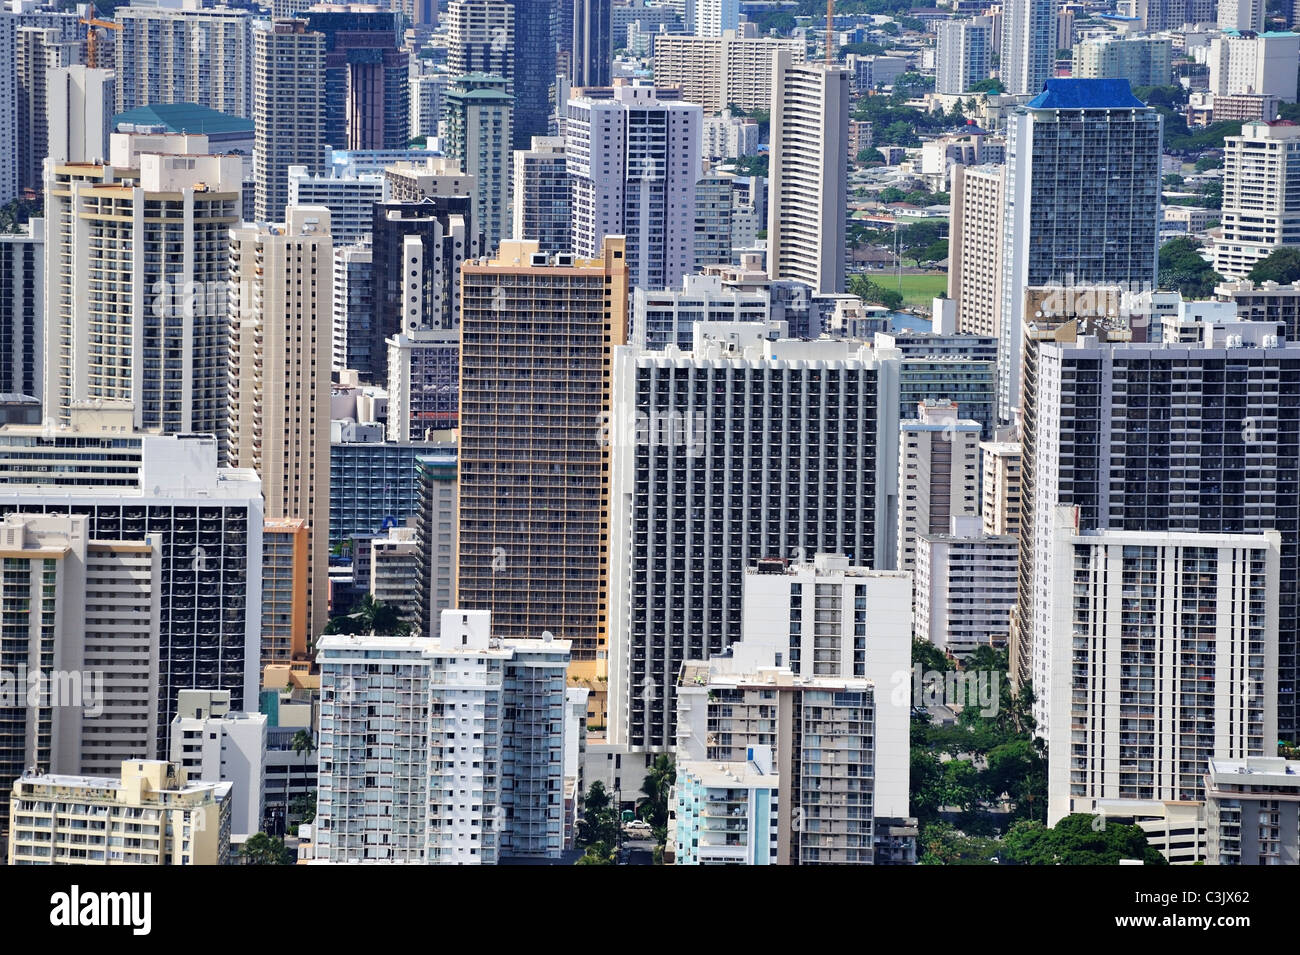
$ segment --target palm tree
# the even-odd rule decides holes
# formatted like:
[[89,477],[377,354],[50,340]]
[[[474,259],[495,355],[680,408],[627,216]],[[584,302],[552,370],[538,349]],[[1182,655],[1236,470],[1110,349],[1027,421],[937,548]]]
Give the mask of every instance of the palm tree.
[[638,804],[638,815],[654,828],[658,841],[662,844],[665,838],[668,819],[669,796],[676,779],[675,765],[671,756],[661,753],[651,766],[640,789],[644,795]]
[[312,735],[309,730],[299,730],[294,736],[291,741],[291,747],[294,753],[303,756],[308,756],[317,749]]

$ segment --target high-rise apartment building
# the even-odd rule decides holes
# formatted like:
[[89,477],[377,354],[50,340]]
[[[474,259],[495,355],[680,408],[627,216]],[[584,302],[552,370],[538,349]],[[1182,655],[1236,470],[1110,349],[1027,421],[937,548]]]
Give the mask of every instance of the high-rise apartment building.
[[1214,243],[1214,269],[1225,278],[1244,278],[1257,262],[1283,246],[1300,246],[1300,126],[1284,123],[1249,122],[1242,126],[1241,135],[1225,137],[1221,235]]
[[572,643],[575,676],[604,676],[608,621],[609,447],[602,440],[610,402],[611,348],[625,343],[629,276],[624,241],[608,237],[597,260],[539,253],[535,242],[506,242],[496,260],[462,267],[461,394],[458,475],[459,511],[456,607],[492,610],[494,631],[505,637],[535,636],[546,630]]
[[1001,649],[1007,646],[1017,593],[1017,538],[1009,535],[991,535],[982,531],[977,517],[953,517],[950,531],[918,534],[916,542],[914,605],[916,639],[928,642],[944,652],[962,657],[984,646]]
[[371,541],[368,574],[369,593],[375,600],[393,608],[401,619],[413,626],[418,623],[420,611],[419,591],[416,585],[419,566],[419,549],[415,528],[407,527],[389,527],[386,534]]
[[715,657],[742,637],[741,585],[746,568],[758,558],[838,552],[861,566],[888,567],[894,560],[893,509],[897,505],[898,363],[854,342],[766,341],[766,326],[727,323],[719,340],[702,339],[690,355],[668,355],[628,348],[616,352],[611,441],[614,447],[610,595],[611,634],[610,723],[612,741],[643,750],[674,747],[674,700],[682,661]]
[[231,784],[231,831],[233,835],[246,837],[264,831],[265,801],[265,782],[268,718],[264,713],[232,711],[229,690],[180,690],[176,716],[172,723],[170,759],[190,780]]
[[740,26],[739,0],[695,0],[687,6],[694,9],[694,32],[696,36],[707,37],[722,37],[729,31],[736,31]]
[[47,157],[57,162],[103,162],[109,155],[111,118],[114,114],[115,76],[112,71],[75,65],[48,72],[46,77]]
[[1244,321],[1280,323],[1284,337],[1289,340],[1300,340],[1300,280],[1284,286],[1270,280],[1257,284],[1247,279],[1225,282],[1216,287],[1215,294],[1219,301],[1234,303],[1239,318]]
[[960,94],[968,92],[973,85],[988,78],[990,70],[990,57],[993,50],[991,20],[987,17],[975,17],[969,19],[941,22],[937,25],[936,64],[937,77],[935,91],[942,94]]
[[[515,80],[514,60],[517,36],[514,22],[515,10],[510,0],[451,0],[447,5],[447,67],[453,77],[478,73],[495,76],[511,82],[506,92],[512,92]],[[542,77],[533,76],[534,83]]]
[[1022,474],[1022,448],[1018,442],[981,442],[980,449],[983,470],[981,487],[982,491],[981,509],[983,532],[988,535],[1008,535],[1018,538],[1020,529]]
[[325,124],[325,36],[309,29],[305,20],[274,20],[267,29],[255,30],[253,65],[254,78],[253,115],[255,126],[255,178],[257,185],[255,216],[259,222],[281,221],[290,198],[290,167],[303,166],[306,173],[320,173],[327,142]]
[[[0,734],[0,777],[13,780],[34,766],[56,773],[99,774],[124,760],[152,753],[157,740],[158,628],[160,622],[161,538],[154,534],[140,541],[91,539],[88,517],[15,513],[7,509],[0,521],[0,549],[5,554],[0,599],[5,618],[5,658],[12,695],[5,701],[3,730]],[[0,804],[7,800],[8,791],[0,794]]]
[[456,535],[457,525],[457,454],[454,448],[428,452],[416,457],[417,507],[414,519],[419,550],[419,561],[416,573],[416,588],[419,595],[420,609],[417,632],[430,636],[435,631],[443,610],[451,609],[456,581],[457,553]]
[[409,80],[410,110],[409,131],[412,138],[439,136],[443,114],[444,97],[451,81],[451,74],[441,72],[412,75]]
[[[1296,430],[1289,425],[1300,380],[1300,347],[1275,344],[1274,327],[1241,323],[1216,333],[1213,343],[1198,347],[1100,344],[1094,339],[1038,347],[1036,414],[1026,418],[1026,506],[1021,538],[1032,542],[1028,555],[1022,546],[1018,630],[1031,646],[1022,649],[1037,698],[1036,717],[1044,730],[1056,705],[1058,687],[1068,687],[1065,666],[1049,652],[1055,638],[1070,628],[1047,614],[1057,505],[1076,507],[1079,533],[1101,528],[1116,532],[1155,532],[1173,534],[1259,535],[1276,530],[1281,536],[1278,656],[1261,659],[1275,681],[1278,731],[1285,740],[1296,731],[1296,654],[1300,623],[1294,583],[1300,527],[1295,501],[1300,452]],[[1255,626],[1249,619],[1230,626]],[[1034,448],[1031,478],[1029,449]]]
[[1082,529],[1078,507],[1059,507],[1052,512],[1052,550],[1045,577],[1047,679],[1052,683],[1045,732],[1051,742],[1048,771],[1048,820],[1051,825],[1072,812],[1096,812],[1098,800],[1198,801],[1204,798],[1204,768],[1208,759],[1240,759],[1268,755],[1276,738],[1276,654],[1280,535],[1275,531],[1247,534]]
[[533,137],[530,148],[513,152],[513,219],[512,238],[537,241],[541,252],[570,252],[573,248],[571,202],[572,188],[568,174],[563,137]]
[[701,172],[700,145],[702,114],[698,105],[660,97],[654,86],[622,85],[597,93],[577,94],[568,101],[565,153],[572,189],[573,219],[573,251],[581,257],[598,257],[605,236],[624,235],[631,285],[651,289],[673,287],[695,267],[695,187]]
[[1206,863],[1212,865],[1295,865],[1300,863],[1300,761],[1269,757],[1240,759],[1210,759],[1204,779],[1207,854]]
[[43,345],[44,307],[45,221],[34,217],[23,231],[0,236],[0,395],[23,395],[39,399],[43,394],[45,351]]
[[510,231],[511,141],[513,98],[507,91],[509,80],[480,74],[456,77],[446,96],[446,152],[473,181],[475,190],[473,207],[476,231],[480,237],[479,253],[486,254],[494,253]]
[[1255,94],[1276,95],[1282,102],[1293,103],[1297,100],[1297,72],[1293,67],[1300,58],[1300,35],[1293,32],[1267,32],[1263,33],[1230,31],[1211,40],[1208,60],[1209,70],[1209,92],[1215,95]]
[[62,29],[50,27],[23,27],[16,31],[14,64],[17,80],[17,140],[20,151],[18,189],[24,193],[37,194],[43,190],[43,161],[49,154],[49,127],[47,76],[49,70],[78,65],[82,59],[83,43],[64,39]]
[[[1126,80],[1051,79],[1045,90],[1009,118],[1005,237],[1002,266],[999,377],[1000,418],[1007,422],[1020,403],[1020,346],[1024,321],[1024,297],[1026,287],[1117,284],[1133,292],[1155,288],[1161,176],[1161,116],[1134,97]],[[1097,176],[1099,168],[1108,171],[1104,179]]]
[[1072,75],[1079,78],[1120,78],[1128,80],[1132,87],[1169,85],[1172,75],[1172,40],[1163,37],[1125,36],[1084,40],[1073,46]]
[[[550,638],[511,640],[491,636],[488,612],[444,610],[438,637],[326,636],[320,645],[322,695],[317,857],[333,862],[388,862],[444,864],[495,864],[510,856],[558,858],[561,851],[565,680],[570,643]],[[375,717],[394,721],[392,740],[380,744],[369,727]],[[377,797],[392,804],[392,811],[379,816],[366,808]]]
[[261,669],[274,664],[286,665],[307,655],[309,622],[307,605],[309,540],[307,522],[299,518],[281,518],[266,521],[263,530]]
[[874,812],[882,817],[908,816],[908,718],[906,706],[890,705],[884,696],[898,684],[898,674],[910,668],[912,629],[912,581],[908,572],[875,570],[853,563],[845,556],[819,553],[809,562],[760,561],[743,576],[743,647],[768,646],[779,650],[791,672],[807,677],[867,679],[876,688],[877,702],[874,723]]
[[669,835],[675,845],[674,865],[778,865],[780,838],[779,779],[771,764],[771,754],[755,747],[754,758],[741,762],[694,760],[677,763],[676,802],[674,816],[676,827]]
[[401,13],[358,4],[315,4],[305,14],[309,29],[325,36],[324,92],[324,132],[326,144],[337,149],[361,150],[378,149],[401,149],[408,144],[409,95],[408,91],[409,53],[400,46]]
[[239,157],[209,155],[205,136],[114,134],[107,163],[50,163],[46,170],[46,221],[47,227],[45,340],[48,358],[45,378],[44,415],[66,424],[72,402],[99,399],[131,402],[137,428],[216,435],[224,445],[226,397],[228,230],[240,220],[242,170]]
[[849,71],[817,63],[798,63],[785,49],[774,52],[771,108],[770,191],[767,249],[769,275],[774,278],[800,280],[820,293],[841,293],[845,287],[846,262],[847,156],[846,145],[849,105]]
[[209,436],[168,437],[134,431],[130,409],[106,403],[96,408],[72,408],[72,427],[0,427],[0,514],[88,516],[88,541],[124,542],[136,549],[160,535],[160,582],[150,590],[160,598],[157,634],[157,679],[153,681],[159,736],[156,754],[168,753],[165,731],[175,713],[176,695],[181,688],[229,689],[235,708],[252,707],[258,685],[263,515],[261,486],[254,472],[218,467],[217,440]]
[[611,81],[613,42],[611,19],[612,0],[573,0],[573,10],[570,79],[571,86],[575,88],[596,87],[608,87]]
[[376,173],[341,174],[337,167],[332,167],[323,175],[313,175],[305,165],[289,166],[287,173],[288,191],[288,205],[323,206],[330,211],[331,231],[336,250],[370,242],[373,224],[374,205],[386,198],[386,180],[384,175]]
[[1044,85],[1053,74],[1056,49],[1056,0],[1006,0],[1003,7],[1003,22],[1000,67],[1000,75],[1007,92],[1013,95],[1035,95],[1043,91]]
[[1266,8],[1265,0],[1217,0],[1217,26],[1223,31],[1248,31],[1259,32],[1263,31]]
[[1006,167],[1002,165],[967,166],[957,163],[951,170],[951,199],[950,248],[947,296],[957,304],[957,331],[998,338],[1000,334],[1002,264],[1004,237]]
[[[885,783],[876,749],[888,736],[879,730],[878,717],[891,706],[886,688],[860,677],[795,675],[783,662],[782,652],[769,643],[751,647],[746,641],[735,646],[733,656],[685,662],[677,705],[677,757],[681,766],[706,766],[715,771],[768,750],[775,773],[775,856],[770,862],[781,865],[856,864],[897,861],[893,837],[899,817],[886,817],[879,807]],[[895,740],[894,750],[906,760],[906,740]],[[904,772],[900,786],[906,810],[907,780]],[[898,760],[891,756],[885,759],[891,771]]]
[[555,0],[511,0],[514,28],[514,87],[512,91],[515,98],[512,127],[512,150],[528,149],[533,137],[550,135],[555,132],[557,59],[557,36],[560,31]]
[[168,762],[144,760],[122,761],[117,777],[84,776],[65,774],[25,775],[12,782],[8,865],[228,865],[230,861],[232,783],[190,782],[183,770]]
[[[703,323],[738,322],[769,322],[772,311],[771,295],[767,289],[744,289],[726,285],[718,275],[687,275],[682,280],[680,288],[651,292],[637,286],[633,291],[633,310],[630,342],[638,347],[651,351],[661,351],[671,344],[689,352],[695,340],[695,327]],[[783,323],[771,321],[774,334],[780,331]]]
[[790,53],[792,62],[803,62],[806,58],[806,46],[799,40],[758,36],[754,30],[730,31],[716,36],[660,34],[655,37],[654,54],[654,78],[659,87],[680,90],[682,100],[700,105],[707,115],[722,112],[732,105],[745,110],[770,110],[772,97],[774,51],[784,50]]
[[332,247],[329,212],[322,207],[288,207],[286,222],[276,226],[242,226],[230,231],[230,266],[229,433],[227,451],[232,466],[252,468],[261,478],[267,518],[298,518],[306,522],[309,543],[307,600],[310,638],[322,633],[327,619],[328,593],[330,436],[329,426],[332,277]]
[[372,267],[373,252],[367,244],[335,248],[333,268],[334,274],[332,324],[333,333],[331,370],[336,374],[348,369],[356,369],[368,359],[371,345],[374,304],[374,279]]
[[899,452],[897,557],[894,565],[898,570],[912,571],[916,557],[916,537],[920,534],[947,533],[953,517],[978,516],[980,504],[979,483],[979,458],[980,426],[978,422],[959,419],[957,403],[952,401],[934,401],[913,406],[917,418],[909,416],[900,422]]
[[176,6],[154,4],[120,6],[113,15],[122,28],[113,32],[117,114],[155,103],[194,103],[241,117],[252,116],[253,92],[251,65],[253,53],[253,15],[248,9],[203,5],[201,0],[186,0]]

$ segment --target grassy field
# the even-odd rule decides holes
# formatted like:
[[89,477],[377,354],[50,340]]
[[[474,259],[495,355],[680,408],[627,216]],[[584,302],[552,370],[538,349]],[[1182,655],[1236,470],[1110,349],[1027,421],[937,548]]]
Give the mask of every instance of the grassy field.
[[[904,274],[900,277],[887,273],[879,276],[873,276],[873,281],[885,288],[900,290],[904,297],[904,304],[908,306],[924,306],[928,308],[933,298],[947,290],[947,273],[931,274]],[[898,283],[901,277],[901,287]]]

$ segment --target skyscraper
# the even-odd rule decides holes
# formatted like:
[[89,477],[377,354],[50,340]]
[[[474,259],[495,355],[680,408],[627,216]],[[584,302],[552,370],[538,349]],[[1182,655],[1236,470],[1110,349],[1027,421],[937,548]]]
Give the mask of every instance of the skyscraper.
[[57,162],[101,162],[108,158],[115,89],[115,77],[111,71],[74,65],[47,73],[46,88],[46,111],[48,123],[47,156]]
[[24,395],[35,398],[42,397],[45,359],[45,350],[43,346],[44,312],[45,221],[40,218],[30,219],[25,231],[0,236],[0,395]]
[[943,94],[960,94],[968,92],[973,84],[988,78],[992,48],[992,21],[986,17],[977,17],[969,19],[938,23],[936,51],[936,66],[937,74],[935,92]]
[[82,54],[82,44],[77,41],[64,40],[60,28],[23,27],[16,33],[17,109],[19,156],[19,189],[36,194],[43,189],[43,161],[49,154],[49,130],[47,74],[50,70],[79,64]]
[[1132,95],[1127,80],[1051,79],[1044,91],[1010,116],[1009,133],[999,335],[999,415],[1006,422],[1020,402],[1020,356],[1026,287],[1118,284],[1126,291],[1145,291],[1155,288],[1157,259],[1161,166],[1161,118]]
[[368,345],[360,346],[361,336],[350,335],[350,351],[366,353],[370,361],[353,365],[367,380],[389,386],[388,434],[391,441],[423,440],[427,429],[442,430],[456,427],[459,389],[458,332],[460,313],[460,266],[477,255],[479,244],[471,214],[472,198],[467,195],[437,195],[414,202],[375,203],[371,252],[374,287]]
[[1234,533],[1089,528],[1076,507],[1058,507],[1052,512],[1050,563],[1044,575],[1046,614],[1053,621],[1045,650],[1053,684],[1045,736],[1049,739],[1048,822],[1054,824],[1069,813],[1098,813],[1100,801],[1202,801],[1206,760],[1271,756],[1276,734],[1278,585],[1280,556],[1278,532]]
[[507,92],[509,80],[480,74],[457,77],[446,97],[447,134],[445,147],[449,157],[458,161],[463,171],[475,180],[474,208],[475,226],[481,237],[479,254],[492,254],[509,233],[510,186],[511,182],[510,149],[513,107],[513,99]]
[[695,194],[701,171],[700,149],[702,113],[697,105],[677,100],[660,99],[655,88],[642,85],[620,85],[593,95],[577,94],[568,101],[565,154],[573,192],[573,251],[580,256],[596,258],[607,235],[625,235],[631,285],[651,290],[674,286],[695,267]]
[[[1026,449],[1034,447],[1032,482],[1027,477],[1025,522],[1021,533],[1034,541],[1028,553],[1022,546],[1018,627],[1030,646],[1017,652],[1029,656],[1039,725],[1046,733],[1052,714],[1068,702],[1070,662],[1050,650],[1068,626],[1049,616],[1053,538],[1058,504],[1076,508],[1079,533],[1097,529],[1184,534],[1258,535],[1275,529],[1281,536],[1276,675],[1278,734],[1291,739],[1298,725],[1295,692],[1300,613],[1296,585],[1300,522],[1296,506],[1300,463],[1300,346],[1277,344],[1271,325],[1241,323],[1215,331],[1213,343],[1202,347],[1100,344],[1094,339],[1038,347],[1037,397],[1042,412],[1026,420]],[[1271,612],[1262,601],[1257,613]],[[1050,736],[1052,746],[1067,744]],[[1272,656],[1262,664],[1273,669]]]
[[611,348],[625,342],[629,277],[622,238],[606,238],[599,260],[541,254],[533,241],[507,241],[494,261],[462,267],[461,388],[457,607],[492,610],[494,630],[506,637],[550,632],[572,642],[574,672],[589,679],[605,675],[608,537],[607,493],[609,450],[600,439],[609,399]]
[[847,144],[849,101],[849,71],[816,63],[797,62],[786,49],[774,52],[771,128],[768,239],[768,271],[771,278],[800,280],[820,293],[843,293],[846,272]]
[[1052,74],[1055,59],[1057,32],[1057,0],[1006,0],[1003,10],[1002,51],[1000,62],[1000,75],[1007,92],[1014,95],[1039,94]]
[[319,4],[305,12],[309,30],[325,35],[324,121],[325,143],[338,150],[401,149],[409,142],[408,53],[400,47],[401,14],[364,5],[346,4]]
[[612,59],[612,0],[573,0],[572,45],[570,79],[572,87],[608,87],[611,81]]
[[[114,401],[72,409],[70,427],[0,427],[0,514],[87,516],[87,541],[129,543],[119,569],[126,575],[142,571],[129,566],[157,534],[161,577],[152,590],[160,599],[157,633],[157,755],[168,753],[167,729],[176,711],[177,694],[181,688],[228,689],[235,709],[253,708],[258,688],[263,516],[261,486],[255,472],[218,467],[217,441],[208,435],[162,436],[133,431],[131,410]],[[141,636],[136,624],[106,626],[102,636],[113,648],[107,657],[123,651]],[[121,620],[116,609],[105,606],[106,614],[86,614],[87,639],[98,624],[88,624],[89,618]],[[120,580],[123,594],[135,586]]]
[[959,420],[956,401],[922,403],[899,411],[916,413],[901,421],[899,447],[897,569],[910,571],[914,569],[918,534],[947,534],[953,517],[979,517],[979,455],[980,425],[975,421]]
[[232,466],[251,468],[262,478],[266,517],[304,520],[309,540],[307,600],[310,638],[322,633],[327,619],[329,531],[329,407],[332,286],[332,249],[328,210],[321,207],[289,206],[284,226],[242,226],[230,231],[229,459]]
[[254,36],[254,65],[255,179],[257,186],[255,213],[258,222],[279,221],[289,200],[288,167],[301,164],[310,172],[320,172],[326,146],[324,91],[325,36],[308,30],[306,20],[274,20],[268,29],[258,29]]
[[532,137],[531,148],[513,152],[514,168],[513,238],[537,240],[541,252],[566,252],[572,250],[571,182],[568,176],[563,137]]
[[771,108],[773,77],[773,53],[780,48],[790,52],[793,62],[803,62],[807,56],[804,42],[794,39],[757,36],[755,30],[713,37],[665,34],[655,36],[653,69],[656,83],[663,88],[680,89],[682,99],[700,105],[707,115],[722,112],[732,105],[745,110],[767,110]]
[[722,37],[726,31],[735,31],[739,25],[739,0],[693,0],[695,18],[694,25],[695,36],[708,37]]
[[610,440],[614,448],[611,547],[610,724],[612,741],[639,749],[670,749],[676,744],[674,700],[682,661],[714,657],[742,638],[741,581],[748,565],[764,556],[798,559],[817,553],[840,553],[859,566],[888,567],[894,560],[893,508],[897,506],[898,359],[880,357],[860,343],[833,341],[767,341],[765,325],[727,323],[714,339],[697,327],[697,348],[687,356],[625,348],[616,352]]
[[157,103],[194,103],[237,116],[252,116],[252,12],[223,6],[205,7],[195,0],[173,7],[160,5],[120,6],[114,14],[123,29],[114,31],[117,113]]
[[1265,0],[1217,0],[1217,25],[1222,30],[1251,31],[1259,32],[1264,30],[1265,9],[1267,5]]
[[228,230],[239,221],[242,170],[239,156],[209,156],[206,137],[165,134],[112,134],[108,163],[49,164],[46,171],[47,236],[45,341],[48,356],[44,401],[45,416],[66,423],[71,403],[91,399],[119,400],[133,404],[136,427],[174,433],[214,434],[223,446],[226,422]]
[[1243,125],[1241,135],[1225,137],[1223,187],[1221,216],[1222,234],[1214,243],[1215,271],[1226,278],[1244,278],[1257,262],[1283,246],[1300,246],[1300,127],[1284,123],[1249,122]]
[[557,40],[558,25],[556,0],[509,0],[513,8],[515,31],[514,70],[514,108],[512,132],[512,150],[528,149],[534,136],[547,136],[554,131],[552,120],[556,110]]

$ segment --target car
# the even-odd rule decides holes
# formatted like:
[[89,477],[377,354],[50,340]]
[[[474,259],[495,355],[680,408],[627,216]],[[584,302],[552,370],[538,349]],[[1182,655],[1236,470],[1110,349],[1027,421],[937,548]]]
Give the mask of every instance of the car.
[[629,833],[640,833],[649,834],[652,832],[652,828],[649,824],[642,820],[632,820],[624,825],[624,830]]

